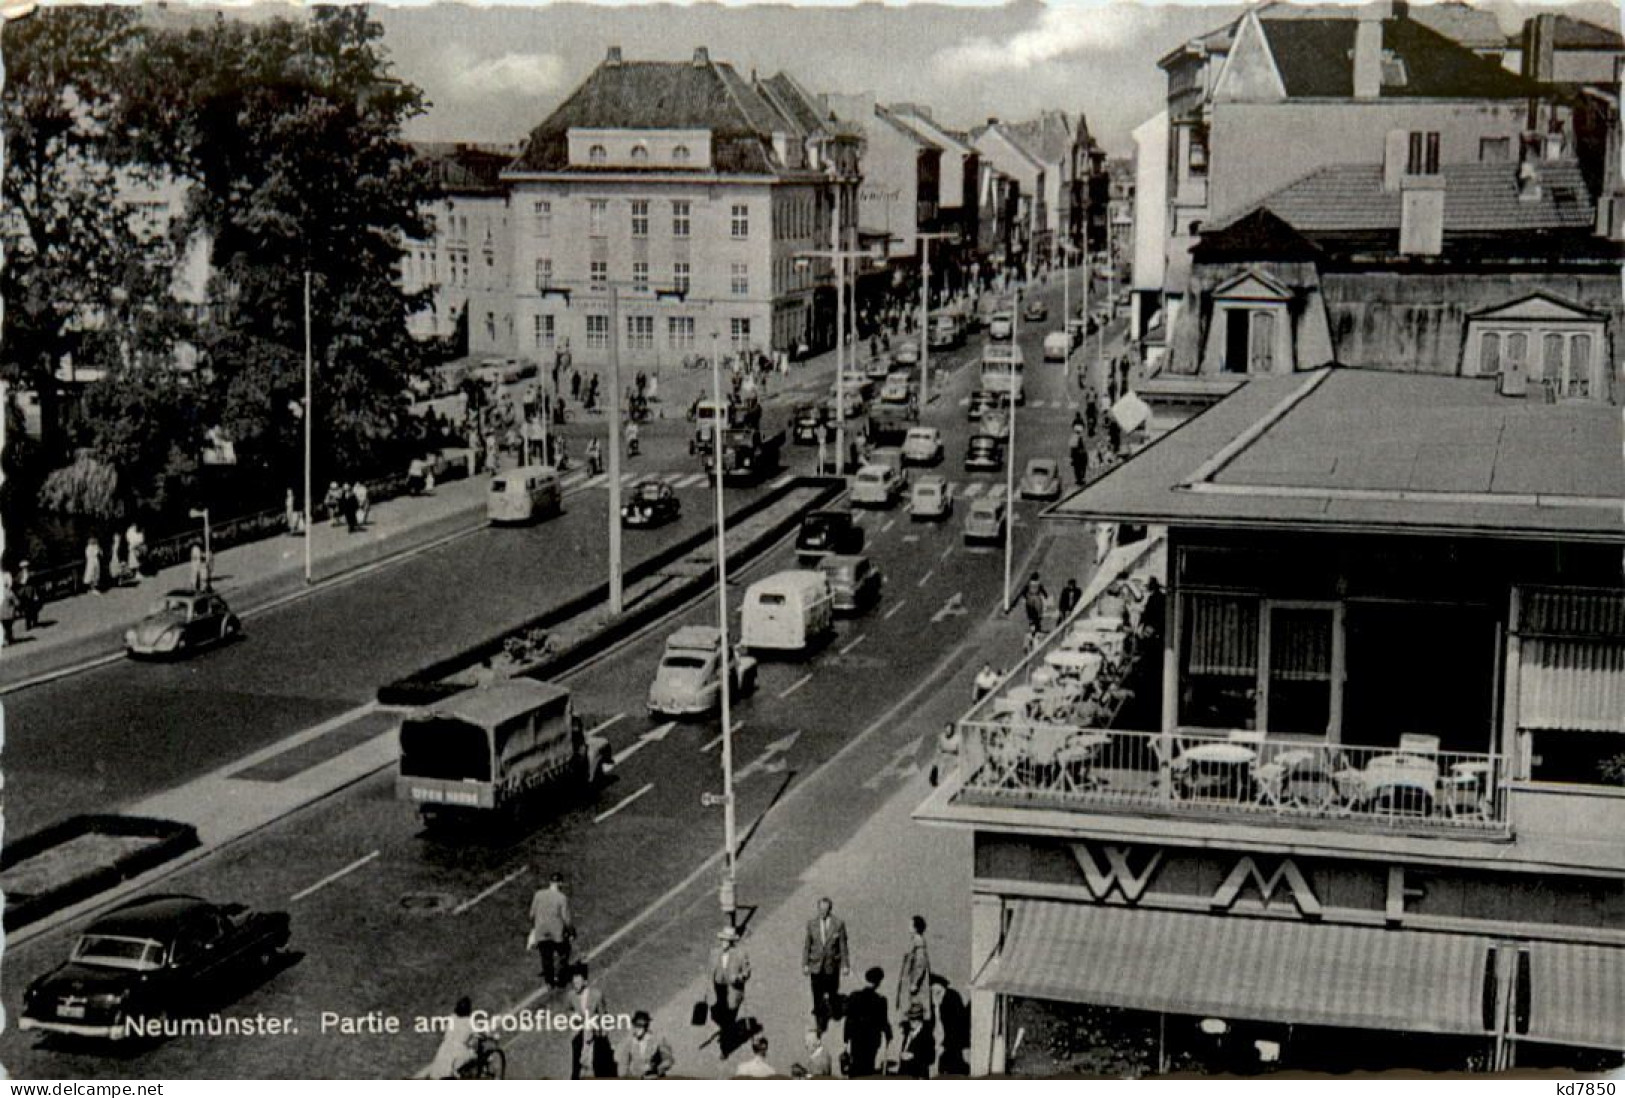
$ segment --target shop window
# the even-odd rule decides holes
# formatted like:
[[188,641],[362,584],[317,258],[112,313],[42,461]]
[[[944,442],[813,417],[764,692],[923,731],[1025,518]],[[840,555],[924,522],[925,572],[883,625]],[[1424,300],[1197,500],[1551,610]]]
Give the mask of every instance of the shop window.
[[585,321],[587,347],[597,349],[607,349],[609,340],[609,319],[607,315],[587,315]]

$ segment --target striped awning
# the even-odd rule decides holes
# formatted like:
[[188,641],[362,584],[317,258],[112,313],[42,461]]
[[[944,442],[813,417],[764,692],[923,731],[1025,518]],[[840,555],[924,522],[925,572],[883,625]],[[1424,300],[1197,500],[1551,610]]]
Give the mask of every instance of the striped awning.
[[1520,680],[1519,727],[1531,729],[1607,732],[1625,732],[1625,643],[1588,640],[1539,638],[1524,641]]
[[1528,1031],[1518,1033],[1521,1038],[1550,1043],[1625,1051],[1625,948],[1558,943],[1536,942],[1530,944]]
[[1159,1012],[1303,1024],[1454,1034],[1485,1034],[1483,994],[1488,938],[1043,901],[1017,901],[1001,955],[983,980],[988,989],[1006,994]]

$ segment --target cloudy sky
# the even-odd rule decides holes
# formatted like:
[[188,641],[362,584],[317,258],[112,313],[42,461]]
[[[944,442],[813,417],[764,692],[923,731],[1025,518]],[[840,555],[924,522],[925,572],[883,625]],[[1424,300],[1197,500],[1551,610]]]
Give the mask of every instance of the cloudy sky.
[[[1232,4],[1173,5],[1102,0],[1022,0],[1007,4],[655,4],[635,1],[605,4],[375,7],[399,75],[424,88],[434,106],[409,132],[416,139],[504,142],[519,140],[598,64],[609,45],[620,45],[627,60],[683,60],[701,44],[743,73],[788,70],[812,91],[875,92],[883,102],[903,100],[927,104],[952,127],[968,127],[991,116],[1018,119],[1050,107],[1082,112],[1112,155],[1128,155],[1130,130],[1159,109],[1165,82],[1155,60],[1182,41],[1230,21],[1242,8]],[[1519,19],[1508,4],[1496,3],[1504,26],[1515,27]],[[1604,4],[1600,21],[1617,25]]]

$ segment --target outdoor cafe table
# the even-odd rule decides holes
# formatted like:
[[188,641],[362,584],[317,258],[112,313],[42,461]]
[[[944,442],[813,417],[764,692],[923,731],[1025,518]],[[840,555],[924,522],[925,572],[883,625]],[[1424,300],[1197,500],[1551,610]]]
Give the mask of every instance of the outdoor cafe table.
[[1252,792],[1251,766],[1257,759],[1257,752],[1245,745],[1228,742],[1200,744],[1185,750],[1173,763],[1176,776],[1188,795],[1234,800],[1250,799]]
[[1046,654],[1044,662],[1060,674],[1075,676],[1086,682],[1091,681],[1097,676],[1104,663],[1104,657],[1101,653],[1062,648],[1052,650]]
[[1435,763],[1421,756],[1401,754],[1392,754],[1371,759],[1360,774],[1360,783],[1367,796],[1375,796],[1386,788],[1410,789],[1433,796],[1438,782],[1438,769]]

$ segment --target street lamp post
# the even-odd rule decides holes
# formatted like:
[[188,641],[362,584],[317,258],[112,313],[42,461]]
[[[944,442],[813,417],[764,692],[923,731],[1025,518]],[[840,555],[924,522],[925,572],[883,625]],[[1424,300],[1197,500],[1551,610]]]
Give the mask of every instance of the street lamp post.
[[958,234],[951,232],[922,232],[916,234],[920,241],[922,261],[922,314],[920,331],[921,367],[920,406],[922,410],[929,401],[930,385],[929,362],[931,305],[930,300],[931,274],[929,254],[931,240],[958,240]]
[[[721,433],[720,421],[713,418],[714,492],[719,645],[720,649],[720,686],[721,752],[723,775],[722,805],[724,812],[725,849],[725,871],[719,893],[720,906],[730,926],[734,926],[737,908],[736,875],[737,845],[733,774],[730,637],[727,589],[727,564],[725,538],[724,467],[720,451]],[[712,379],[715,408],[722,408],[722,379],[719,349],[720,332],[713,331]]]
[[303,408],[304,434],[303,507],[303,525],[304,577],[307,584],[313,583],[312,517],[313,387],[313,364],[311,334],[311,276],[308,270],[303,275],[304,340],[304,404]]
[[620,615],[623,609],[622,544],[620,519],[621,501],[621,463],[619,319],[618,315],[619,283],[609,283],[609,401],[608,410],[609,428],[608,447],[609,529],[609,607],[610,615]]
[[[1004,607],[1007,613],[1012,605],[1013,531],[1015,512],[1014,481],[1014,467],[1016,459],[1017,401],[1021,381],[1019,366],[1013,364],[1010,373],[1009,404],[1009,438],[1005,456],[1006,472],[1006,509],[1004,565]],[[1012,313],[1011,342],[1019,364],[1021,357],[1019,341],[1019,328],[1021,312],[1021,288],[1017,286]]]
[[836,337],[837,371],[835,405],[836,434],[835,475],[844,477],[847,453],[845,429],[846,323],[845,275],[847,262],[855,258],[863,258],[872,255],[867,251],[843,248],[840,244],[841,216],[840,188],[836,188],[835,222],[832,228],[832,247],[827,250],[809,250],[796,253],[797,263],[804,263],[816,258],[829,259],[835,266],[837,285],[837,314]]

